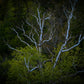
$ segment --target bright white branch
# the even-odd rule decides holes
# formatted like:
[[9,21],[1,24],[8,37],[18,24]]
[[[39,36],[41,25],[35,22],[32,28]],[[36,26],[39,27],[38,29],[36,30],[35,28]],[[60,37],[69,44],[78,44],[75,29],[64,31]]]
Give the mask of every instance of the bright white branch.
[[50,19],[51,15],[50,16],[45,18],[45,20],[46,20]]
[[29,67],[29,59],[27,64],[26,62],[26,58],[24,56],[25,65],[28,70],[28,72],[31,72],[39,68],[38,66],[35,67],[30,70]]
[[38,17],[34,15],[32,16],[35,17],[37,21],[38,25],[39,25]]
[[61,51],[64,52],[65,52],[70,50],[78,46],[80,43],[84,38],[83,36],[81,40],[79,36],[79,38],[78,43],[74,45],[68,49],[64,50]]
[[[39,10],[37,7],[37,16],[33,15],[33,16],[36,20],[39,27],[39,29],[36,28],[26,20],[25,19],[26,24],[30,26],[31,27],[33,32],[30,32],[28,36],[26,33],[24,27],[24,22],[21,23],[23,24],[19,27],[17,26],[15,27],[22,31],[24,36],[29,39],[33,44],[34,42],[34,44],[36,47],[36,49],[37,47],[40,53],[42,48],[42,44],[44,44],[46,42],[50,41],[52,39],[51,34],[49,38],[50,39],[47,39],[43,40],[43,36],[44,30],[43,31],[45,20],[50,19],[51,16],[47,17],[45,17],[45,12],[42,17],[41,19],[41,15]],[[20,38],[22,37],[20,37],[18,32],[13,28],[12,29],[17,35],[17,36],[21,42],[25,43],[25,44],[31,48],[33,48],[29,45],[30,44],[25,41]],[[34,37],[35,37],[33,33],[34,33],[38,35],[38,40],[39,38],[38,42]],[[41,31],[38,31],[39,30]]]
[[15,32],[17,35],[17,36],[21,42],[25,43],[25,44],[31,48],[32,48],[26,41],[22,40],[17,31],[13,28],[12,27],[13,32],[14,30]]
[[43,29],[45,21],[45,13],[43,14],[42,25],[42,29]]
[[37,43],[35,39],[34,38],[33,36],[31,39],[31,37],[26,34],[25,35],[25,30],[23,28],[23,35],[28,38],[31,42],[35,44],[35,45],[37,49]]
[[41,28],[42,24],[41,26],[41,21],[40,12],[38,8],[37,9],[38,16],[38,20],[39,24],[41,30],[42,26]]
[[41,46],[45,43],[50,41],[52,38],[50,38],[46,40],[42,40],[44,41],[40,44],[37,45]]
[[[24,29],[22,24],[22,28],[18,27],[17,28],[22,31],[24,36],[28,38],[31,42],[35,44],[35,45],[37,49],[37,43],[35,39],[33,38],[32,38],[26,34]],[[14,28],[13,30],[16,32],[17,32]],[[32,26],[31,23],[30,25]],[[28,22],[28,24],[29,24],[29,23]],[[20,37],[19,36],[19,38],[20,38]]]
[[38,66],[36,67],[35,67],[28,71],[31,72],[39,68]]
[[28,25],[33,28],[33,29],[39,37],[39,34],[35,27],[26,20],[27,25]]
[[[75,4],[72,6],[71,4],[72,8],[72,9],[69,16],[68,17],[68,24],[66,36],[64,44],[60,47],[62,48],[60,49],[55,61],[54,65],[53,66],[54,69],[56,65],[60,56],[63,51],[63,50],[66,45],[68,40],[69,40],[69,36],[70,26],[71,20],[73,16],[73,12],[74,10]],[[68,51],[73,48],[79,45],[80,41],[81,35],[80,35],[78,44],[74,45],[74,46],[67,50],[65,51]],[[74,3],[76,3],[75,1]]]
[[46,42],[49,42],[52,38],[47,39],[49,40],[43,40],[42,44]]
[[[39,34],[38,36],[39,36],[39,41],[38,41],[40,43],[36,44],[36,42],[35,39],[32,37],[33,41],[35,42],[35,45],[38,45],[39,48],[39,52],[41,52],[41,46],[42,46],[42,44],[44,44],[45,42],[47,42],[51,40],[51,38],[49,38],[48,40],[43,40],[43,33],[44,33],[43,28],[44,28],[44,23],[45,23],[45,20],[50,19],[50,16],[45,18],[45,13],[43,15],[41,19],[41,16],[40,16],[40,11],[39,11],[39,8],[37,8],[37,13],[39,15],[35,16],[34,14],[33,17],[35,17],[35,19],[36,19],[37,23],[39,25],[39,29],[40,29],[39,33],[35,30],[37,32],[37,34]],[[29,23],[28,23],[30,25]],[[31,25],[31,26],[33,26]],[[32,35],[32,36],[34,36]],[[40,33],[40,34],[39,33]]]
[[29,60],[27,65],[26,61],[26,58],[24,56],[25,65],[29,72]]
[[7,43],[6,44],[9,48],[18,52],[21,52],[15,48],[14,48]]

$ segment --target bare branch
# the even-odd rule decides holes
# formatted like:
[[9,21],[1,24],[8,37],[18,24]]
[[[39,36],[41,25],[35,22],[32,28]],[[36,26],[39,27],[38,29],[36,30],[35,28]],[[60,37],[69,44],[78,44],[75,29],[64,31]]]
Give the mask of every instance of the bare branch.
[[30,41],[34,43],[34,42],[30,37],[30,35],[29,37],[26,33],[25,35],[25,30],[23,28],[23,35],[29,39]]
[[47,49],[52,56],[54,56],[54,55],[51,50],[47,47]]
[[36,18],[38,24],[39,26],[39,21],[37,16],[33,15],[32,16]]
[[22,29],[18,26],[15,27],[22,31]]
[[[71,12],[68,18],[68,25],[67,29],[66,38],[64,44],[62,44],[61,49],[60,49],[55,61],[53,68],[55,68],[56,65],[59,58],[59,57],[63,51],[63,50],[66,45],[68,40],[69,40],[69,36],[70,26],[71,20],[73,16],[74,6],[73,7],[71,3],[72,8]],[[66,51],[68,51],[73,48],[79,45],[80,41],[80,39],[77,45],[75,45],[68,50]],[[79,40],[81,37],[80,35],[80,37]]]
[[44,19],[46,20],[50,19],[51,15],[49,15],[49,16]]
[[42,28],[43,30],[45,19],[45,13],[43,15],[42,24]]
[[44,64],[47,62],[52,62],[52,59],[48,59],[48,60],[43,61],[43,65]]
[[45,20],[51,19],[50,18],[50,17],[46,17]]
[[38,19],[40,28],[41,30],[41,21],[40,12],[38,8],[37,7]]
[[47,39],[49,40],[42,40],[44,41],[39,44],[38,45],[38,46],[42,46],[44,43],[49,42],[52,38]]
[[65,52],[70,50],[78,46],[80,43],[84,38],[83,36],[82,39],[80,34],[79,38],[78,43],[74,45],[68,49],[64,50],[61,51],[64,52]]
[[9,48],[18,52],[21,52],[19,50],[13,47],[6,42],[4,38],[3,40],[4,42]]
[[22,40],[17,31],[13,28],[12,27],[13,32],[14,30],[15,32],[17,35],[17,36],[20,40],[20,41],[24,43],[31,48],[32,48],[28,43],[23,40]]
[[60,50],[56,58],[53,68],[55,68],[56,65],[60,55],[61,55],[62,49],[63,49],[63,45],[62,45]]
[[29,72],[29,62],[27,65],[26,60],[26,58],[24,56],[24,59],[25,65]]
[[48,42],[53,38],[50,37],[49,39],[45,40],[43,40],[42,44],[46,43],[44,42]]
[[73,10],[72,10],[70,15],[69,16],[68,23],[68,27],[66,37],[66,39],[68,39],[70,27],[70,22],[72,18],[73,14]]
[[37,30],[36,29],[35,27],[34,30],[39,37],[39,34]]
[[39,37],[39,34],[35,27],[31,24],[28,22],[27,23],[28,25],[33,28],[33,29],[36,33]]
[[37,43],[34,37],[34,34],[32,34],[32,38],[34,43],[37,49]]
[[37,66],[28,71],[31,72],[35,70],[40,68]]
[[39,34],[35,27],[26,20],[26,22],[29,26],[33,28],[33,29],[39,37]]
[[26,19],[27,26],[28,25],[31,27],[33,27],[32,23],[31,25]]
[[40,28],[41,30],[41,21],[39,9],[37,8],[38,17],[34,15],[32,16],[35,17]]
[[28,70],[28,72],[31,72],[39,68],[38,66],[35,67],[30,70],[29,67],[29,58],[28,61],[28,65],[26,62],[26,58],[24,56],[25,65]]
[[15,48],[11,47],[7,42],[6,44],[9,48],[18,52],[21,52]]
[[31,42],[35,44],[35,45],[37,49],[37,43],[35,39],[34,40],[33,35],[31,40],[31,37],[25,34],[25,30],[23,35],[28,38]]
[[[28,24],[31,28],[32,26],[32,28],[36,33],[39,37],[39,34],[35,27],[26,20],[27,26]],[[35,17],[34,14],[33,16]],[[38,22],[37,21],[37,23],[38,23]]]
[[64,8],[64,13],[67,19],[68,19],[68,16],[66,10]]

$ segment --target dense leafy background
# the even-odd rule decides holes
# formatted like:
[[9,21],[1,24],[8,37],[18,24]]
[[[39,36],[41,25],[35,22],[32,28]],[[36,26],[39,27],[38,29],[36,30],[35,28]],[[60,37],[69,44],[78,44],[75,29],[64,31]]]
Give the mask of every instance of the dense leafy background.
[[[79,71],[84,70],[84,41],[82,41],[80,45],[69,52],[62,53],[62,54],[55,69],[53,71],[52,67],[54,63],[55,59],[60,48],[62,43],[64,42],[64,33],[66,32],[67,26],[67,20],[65,16],[63,11],[63,7],[67,8],[69,10],[71,9],[70,4],[71,3],[67,0],[0,0],[0,84],[44,84],[54,84],[58,83],[63,84],[69,83],[68,84],[80,83],[82,84],[84,82],[83,80],[84,76],[84,72],[80,73],[77,73],[77,71]],[[18,39],[15,32],[11,30],[13,27],[16,28],[16,26],[21,26],[24,21],[24,29],[25,29],[27,34],[29,34],[31,27],[30,27],[25,23],[25,19],[29,19],[27,20],[31,22],[30,23],[34,24],[35,27],[38,28],[38,24],[37,26],[35,19],[31,16],[34,14],[38,15],[37,14],[37,9],[39,6],[41,13],[45,12],[51,14],[52,14],[52,16],[51,21],[47,21],[45,25],[45,29],[44,32],[48,31],[47,30],[47,26],[49,28],[53,28],[49,25],[52,24],[53,27],[53,22],[55,25],[53,39],[49,42],[44,44],[42,47],[42,54],[39,54],[37,50],[35,49],[33,44],[21,34],[23,33],[17,29],[17,30],[22,38],[23,39],[30,43],[33,47],[33,49],[30,49]],[[75,9],[74,16],[71,22],[71,28],[70,32],[72,37],[74,37],[70,41],[67,46],[69,47],[77,43],[80,32],[83,36],[84,34],[84,5],[82,0],[78,0],[77,4]],[[37,68],[36,70],[30,73],[28,71],[25,65],[24,58],[25,56],[27,60],[28,59],[31,57],[30,62],[30,66],[34,67],[38,64],[43,62],[43,61],[51,58],[52,56],[52,54],[47,50],[47,46],[53,53],[53,58],[52,62],[46,62],[39,71]],[[20,52],[18,52],[12,50],[5,44],[7,43],[9,44],[13,47],[19,49]],[[35,35],[36,40],[38,40],[38,39]],[[46,36],[43,38],[47,38],[47,36]],[[25,52],[23,53],[19,53],[21,52]]]

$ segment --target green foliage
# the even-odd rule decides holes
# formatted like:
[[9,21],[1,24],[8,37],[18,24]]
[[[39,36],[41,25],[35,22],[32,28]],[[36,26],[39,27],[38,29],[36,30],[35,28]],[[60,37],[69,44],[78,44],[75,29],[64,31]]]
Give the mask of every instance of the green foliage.
[[[10,66],[8,74],[8,79],[7,83],[10,84],[8,83],[16,84],[14,83],[19,84],[24,84],[22,83],[27,84],[25,83],[32,81],[30,80],[34,81],[37,77],[39,75],[39,71],[34,71],[30,73],[28,71],[25,64],[24,57],[26,58],[26,62],[27,64],[29,59],[29,63],[30,69],[31,69],[36,66],[42,61],[42,57],[40,53],[34,48],[32,49],[30,49],[27,47],[24,48],[20,48],[19,51],[21,52],[14,52],[13,51],[12,56],[14,56],[14,59],[10,60],[9,62]],[[35,74],[36,76],[34,79]]]
[[[13,54],[11,55],[15,57],[13,59],[9,61],[10,67],[8,73],[8,77],[7,84],[11,83],[13,84],[17,83],[15,84],[28,84],[26,83],[39,84],[41,83],[46,84],[51,84],[52,82],[55,83],[63,82],[63,83],[67,82],[67,83],[71,82],[69,81],[74,82],[77,80],[76,75],[73,79],[73,81],[72,80],[70,76],[71,75],[75,73],[76,73],[78,65],[79,65],[79,57],[78,52],[79,54],[80,49],[81,48],[77,47],[73,50],[72,50],[69,52],[62,53],[56,66],[54,70],[52,67],[53,67],[54,59],[53,62],[47,62],[43,64],[42,65],[42,67],[31,72],[28,72],[28,70],[25,65],[24,57],[26,58],[26,62],[27,64],[29,60],[29,66],[30,66],[29,68],[30,70],[38,65],[39,65],[39,67],[41,62],[42,64],[44,60],[49,60],[46,58],[47,57],[39,53],[36,49],[36,48],[31,49],[27,47],[24,48],[20,48],[19,50],[20,52],[13,51],[15,52],[11,53]],[[55,53],[59,53],[58,52],[60,48],[59,49],[60,45]]]
[[[21,44],[18,38],[14,32],[12,31],[11,30],[12,27],[16,28],[16,25],[20,27],[23,25],[21,25],[24,21],[24,28],[28,36],[31,30],[31,27],[25,24],[24,18],[27,19],[28,19],[29,23],[33,24],[37,29],[39,31],[38,25],[35,18],[31,15],[34,15],[34,13],[37,17],[37,8],[39,8],[37,3],[35,3],[31,0],[32,1],[22,0],[8,0],[6,5],[3,7],[0,6],[1,11],[0,16],[0,82],[3,84],[5,84],[5,80],[6,82],[6,84],[44,84],[54,84],[58,83],[63,84],[81,83],[79,82],[80,80],[82,84],[83,79],[80,78],[80,75],[77,74],[77,75],[70,77],[70,76],[75,74],[77,70],[81,70],[84,69],[84,40],[81,44],[80,47],[77,47],[69,51],[70,52],[61,53],[61,55],[59,59],[55,68],[56,69],[53,69],[53,65],[55,61],[57,55],[59,51],[62,44],[61,43],[59,44],[59,42],[62,42],[64,38],[62,35],[65,33],[67,27],[66,23],[67,24],[65,20],[66,20],[62,13],[62,8],[60,7],[64,4],[58,2],[54,0],[52,2],[52,5],[50,5],[51,3],[51,1],[48,1],[49,4],[44,4],[45,2],[47,3],[47,1],[41,1],[44,6],[40,7],[41,12],[41,18],[44,11],[45,10],[49,11],[47,10],[55,11],[54,14],[51,14],[53,17],[50,17],[53,19],[50,21],[45,22],[44,31],[43,29],[44,33],[45,33],[52,28],[54,21],[54,16],[52,15],[55,15],[56,19],[55,24],[57,25],[55,26],[56,30],[55,35],[53,36],[57,41],[54,40],[53,43],[48,43],[49,45],[48,47],[54,43],[55,45],[60,44],[57,46],[56,45],[56,50],[54,50],[54,54],[55,54],[54,58],[51,63],[50,61],[49,61],[43,64],[43,62],[51,58],[52,54],[51,56],[47,55],[40,54],[36,49],[36,48],[31,49],[27,47],[21,48],[19,48],[17,47],[26,45]],[[77,34],[77,40],[80,33],[81,33],[83,37],[84,28],[83,27],[84,17],[82,4],[81,6],[80,3],[78,3],[79,5],[75,12],[77,19],[73,19],[71,22],[71,28],[70,32],[72,32],[72,35],[76,36]],[[6,52],[8,56],[9,52],[10,53],[8,48],[4,45],[3,39],[7,40],[5,41],[7,42],[15,48],[15,47],[17,48],[19,49],[19,52],[14,51],[10,57],[12,59],[8,60],[6,57],[6,53],[5,55]],[[26,59],[26,60],[27,65],[29,60],[29,68],[30,70],[38,65],[39,67],[39,69],[37,69],[31,72],[30,73],[25,65],[24,56]],[[23,40],[25,40],[29,43],[31,44],[30,41],[22,36],[21,31],[20,33],[18,29],[16,29]],[[72,40],[71,40],[68,46],[69,48],[72,44],[73,46]],[[37,42],[38,38],[37,35],[34,35],[34,36]],[[42,38],[45,39],[49,36],[48,35],[44,35],[46,36]],[[48,6],[47,9],[43,8],[47,6]],[[4,53],[2,57],[2,52]],[[27,2],[25,5],[24,2]],[[42,67],[39,66],[42,64]],[[52,50],[53,48],[49,49]],[[45,15],[46,17],[48,16],[46,15]],[[62,16],[61,17],[61,18],[58,17]],[[34,32],[34,30],[31,31]],[[49,24],[51,23],[52,25]],[[48,34],[50,33],[49,31]],[[37,2],[39,2],[38,0]],[[27,4],[27,8],[26,6]],[[57,4],[58,3],[60,4]],[[77,11],[79,12],[76,12]],[[60,38],[57,38],[58,37]],[[45,45],[44,46],[45,48]],[[45,51],[46,53],[46,50]],[[43,52],[44,54],[44,51]]]
[[[76,80],[78,79],[75,79],[76,75],[73,77],[73,82],[70,76],[72,74],[76,73],[76,72],[78,69],[78,67],[80,63],[80,59],[79,55],[81,55],[79,53],[81,49],[80,47],[76,47],[76,48],[71,50],[68,52],[61,53],[61,55],[59,59],[56,67],[55,66],[55,70],[54,75],[58,75],[53,77],[56,77],[54,78],[59,80],[57,81],[63,82],[65,84],[65,82],[68,83],[70,83],[71,80],[71,83],[76,83]],[[59,45],[55,53],[56,53],[56,57],[59,50],[61,45]],[[80,77],[80,76],[79,75],[79,77]]]
[[27,72],[26,74],[27,71],[26,66],[25,68],[21,61],[13,60],[10,62],[8,62],[12,65],[11,66],[8,72],[8,79],[7,84],[11,83],[12,84],[16,84],[14,83],[19,84],[21,84],[19,83],[24,84],[22,83],[26,84],[27,80],[26,76]]

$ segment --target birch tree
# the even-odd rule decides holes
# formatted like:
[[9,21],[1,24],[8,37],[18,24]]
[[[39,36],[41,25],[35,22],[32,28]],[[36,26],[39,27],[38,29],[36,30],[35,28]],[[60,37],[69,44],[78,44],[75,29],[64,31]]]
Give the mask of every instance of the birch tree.
[[74,16],[73,14],[75,7],[75,6],[77,2],[77,0],[74,0],[74,2],[73,4],[71,0],[70,3],[71,1],[71,11],[68,16],[67,10],[64,10],[65,15],[67,19],[67,29],[65,38],[64,45],[63,43],[59,51],[54,64],[53,67],[54,69],[59,59],[60,55],[64,52],[66,52],[74,48],[79,45],[84,38],[84,36],[82,36],[82,34],[79,35],[78,42],[72,46],[70,48],[66,49],[65,48],[68,43],[68,42],[71,38],[70,35],[70,31],[71,21]]
[[[23,24],[24,24],[24,21],[23,23],[20,27],[18,26],[16,26],[16,28],[23,32],[23,36],[25,37],[33,43],[38,51],[41,53],[42,51],[42,45],[47,42],[48,42],[52,39],[53,33],[55,31],[51,31],[53,30],[53,25],[52,28],[49,30],[48,28],[49,34],[47,35],[48,37],[48,39],[44,39],[46,38],[43,39],[44,33],[44,27],[45,29],[44,25],[45,27],[45,21],[49,20],[51,20],[50,17],[51,19],[51,15],[50,14],[47,18],[44,12],[41,18],[41,13],[37,7],[37,17],[36,15],[32,15],[35,19],[38,26],[38,28],[37,28],[32,24],[27,21],[29,20],[25,20],[25,21],[27,24],[27,25],[31,27],[31,31],[28,36],[28,33],[27,35],[25,29]],[[74,12],[75,6],[77,2],[77,0],[74,0],[74,3],[71,2],[71,11],[69,12],[66,10],[64,10],[65,15],[67,19],[67,28],[65,36],[65,38],[64,42],[61,47],[56,58],[53,66],[51,67],[55,68],[59,59],[60,55],[64,52],[66,52],[74,48],[79,45],[84,38],[84,36],[82,36],[82,34],[79,35],[78,42],[69,48],[66,49],[65,47],[67,46],[68,42],[71,38],[70,33],[71,21],[74,16],[73,14]],[[30,43],[27,42],[22,39],[19,34],[15,28],[12,28],[12,30],[16,33],[19,40],[25,44],[30,48],[32,49],[32,45],[31,47]],[[53,60],[53,55],[52,58],[48,60],[45,60],[43,63],[43,64],[47,62],[49,62]],[[24,58],[25,64],[28,70],[29,70],[29,67],[27,63],[26,62],[26,58]],[[9,48],[13,49],[14,50],[18,51],[18,50],[12,47],[8,44],[7,44]],[[35,67],[29,71],[31,71],[31,72],[36,69],[40,67],[37,66]],[[36,40],[34,36],[36,34],[38,36],[38,40]],[[49,49],[48,47],[48,51],[54,55]],[[39,27],[39,31],[38,29]]]
[[[44,34],[44,28],[46,28],[45,25],[45,21],[50,20],[51,16],[49,13],[48,17],[46,17],[46,13],[43,13],[42,18],[41,15],[41,11],[40,13],[39,8],[37,8],[37,16],[35,15],[30,16],[34,18],[35,18],[37,24],[35,24],[39,26],[37,28],[26,19],[25,18],[25,22],[22,22],[23,23],[19,26],[15,26],[15,29],[13,26],[12,30],[16,33],[18,39],[23,43],[27,45],[30,49],[31,50],[32,49],[33,51],[33,48],[30,44],[30,43],[22,39],[19,33],[20,30],[22,32],[24,37],[25,37],[29,40],[30,40],[31,43],[34,44],[37,50],[38,52],[39,50],[39,56],[42,52],[42,45],[47,42],[49,42],[52,38],[53,32],[52,31],[53,27],[51,28],[47,28],[47,30],[45,34],[47,35],[47,39],[44,38],[43,40]],[[42,64],[39,65],[39,64],[31,69],[30,71],[29,67],[29,63],[30,59],[27,59],[26,58],[25,56],[24,59],[25,65],[29,73],[30,72],[31,72],[37,69],[41,68]],[[29,26],[26,27],[31,27],[31,29],[27,35],[26,31],[28,30],[25,30],[24,25],[25,23]],[[7,42],[7,46],[11,49],[19,52],[21,51],[13,47],[9,44]],[[35,34],[36,35],[38,39],[35,38]],[[20,53],[24,53],[26,52],[22,52]],[[27,61],[27,60],[28,60],[28,64]]]
[[[51,15],[48,15],[48,17],[45,16],[45,13],[43,13],[43,16],[41,17],[41,13],[40,13],[39,8],[37,8],[37,16],[36,15],[32,15],[32,17],[34,17],[36,19],[36,22],[38,26],[38,28],[35,27],[34,25],[28,22],[28,20],[26,19],[25,22],[22,23],[20,27],[19,26],[16,26],[16,28],[12,28],[13,31],[15,32],[19,40],[23,43],[26,44],[29,48],[32,48],[32,47],[29,42],[24,41],[19,34],[19,32],[17,30],[18,29],[23,32],[23,36],[26,37],[29,40],[34,44],[37,50],[41,53],[42,50],[42,46],[44,43],[49,42],[52,39],[52,28],[51,29],[48,28],[48,29],[46,33],[50,33],[48,34],[48,38],[47,39],[43,39],[43,35],[44,35],[44,26],[45,26],[45,21],[50,20],[51,17]],[[26,23],[28,26],[31,27],[31,31],[28,36],[28,34],[26,34],[25,28],[24,28],[24,24],[26,22]],[[7,44],[9,48],[13,49],[13,50],[16,50],[15,48],[11,47],[9,44]],[[38,38],[38,40],[35,39],[34,35],[36,34]],[[38,28],[39,28],[39,31],[38,31]],[[16,29],[16,28],[18,28]],[[48,31],[50,31],[48,32]]]

